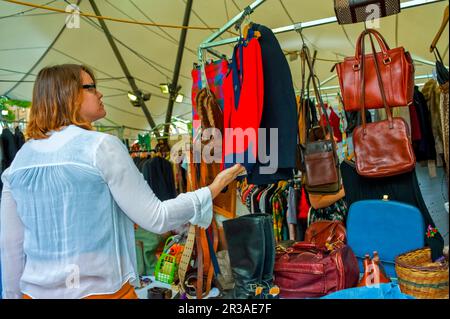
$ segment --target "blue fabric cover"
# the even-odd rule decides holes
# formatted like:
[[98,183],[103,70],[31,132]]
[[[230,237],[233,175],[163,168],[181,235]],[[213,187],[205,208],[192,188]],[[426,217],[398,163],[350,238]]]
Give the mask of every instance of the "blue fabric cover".
[[376,285],[365,287],[360,287],[352,288],[341,290],[325,296],[319,299],[415,299],[414,297],[402,293],[398,285],[393,283],[387,283],[385,284]]
[[365,200],[353,203],[349,209],[347,221],[347,234],[348,244],[352,249],[357,257],[361,273],[364,269],[362,263],[365,254],[373,255],[373,251],[378,251],[381,260],[389,277],[397,277],[395,271],[395,257],[403,253],[416,249],[424,247],[424,231],[425,227],[423,218],[421,213],[416,207],[396,201],[372,200]]

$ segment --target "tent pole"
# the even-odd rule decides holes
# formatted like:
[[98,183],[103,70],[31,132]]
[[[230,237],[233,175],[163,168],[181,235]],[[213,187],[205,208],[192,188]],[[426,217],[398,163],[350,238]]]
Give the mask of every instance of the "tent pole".
[[[184,51],[185,43],[187,32],[187,28],[183,28],[181,31],[180,40],[178,45],[178,49],[173,77],[171,85],[171,88],[169,88],[170,97],[168,103],[168,104],[164,129],[164,136],[169,136],[170,123],[172,115],[174,103],[178,93],[178,82],[181,65]],[[183,22],[183,26],[188,27],[193,0],[187,0],[185,10]]]
[[[98,20],[116,57],[130,85],[134,93],[139,90],[134,79],[131,74],[125,62],[112,37],[110,32],[102,18]],[[146,117],[148,122],[153,129],[156,125],[144,101],[141,98],[140,105]],[[89,0],[90,3],[94,11],[97,16],[102,16],[94,0]],[[160,137],[159,131],[154,131],[155,136],[158,138]]]

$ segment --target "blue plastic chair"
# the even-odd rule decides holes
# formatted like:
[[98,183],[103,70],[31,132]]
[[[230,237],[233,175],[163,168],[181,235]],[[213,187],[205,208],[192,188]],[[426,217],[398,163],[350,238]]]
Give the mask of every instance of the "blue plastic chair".
[[350,206],[346,223],[348,244],[354,252],[358,260],[361,274],[364,270],[362,262],[365,254],[369,254],[372,258],[374,250],[378,252],[387,274],[391,277],[397,278],[395,270],[395,257],[406,252],[424,247],[425,229],[425,223],[422,214],[416,207],[396,201],[378,200],[362,200],[354,203]]

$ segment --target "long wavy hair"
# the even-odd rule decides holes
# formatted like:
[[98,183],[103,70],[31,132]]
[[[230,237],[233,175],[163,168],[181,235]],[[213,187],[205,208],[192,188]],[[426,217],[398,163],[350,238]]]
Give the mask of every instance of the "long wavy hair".
[[80,110],[83,96],[82,91],[82,85],[81,71],[84,71],[90,75],[95,83],[95,78],[91,69],[83,65],[69,64],[63,64],[43,68],[38,74],[34,84],[32,102],[27,126],[25,136],[29,139],[44,139],[49,137],[48,132],[53,131],[57,131],[64,127],[72,124],[87,129],[92,130],[92,125],[80,117]]

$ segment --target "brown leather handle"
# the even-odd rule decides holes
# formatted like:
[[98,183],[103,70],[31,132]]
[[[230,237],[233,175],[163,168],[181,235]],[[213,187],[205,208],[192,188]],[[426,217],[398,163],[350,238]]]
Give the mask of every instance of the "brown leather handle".
[[[314,68],[315,63],[316,61],[316,57],[317,51],[315,51],[312,60],[313,61],[307,65],[310,70],[310,73],[307,81],[305,81],[306,65],[307,58],[310,62],[309,50],[307,53],[304,46],[302,47],[301,54],[301,65],[302,81],[301,98],[302,114],[303,118],[306,118],[306,109],[309,104],[309,90],[311,79],[313,75],[313,72],[311,72]],[[304,125],[303,130],[304,137],[308,137],[308,129],[311,128],[306,126],[308,125]],[[298,115],[297,123],[299,122],[300,116],[300,112]],[[308,108],[308,116],[311,116],[310,110]],[[319,114],[321,117],[321,110],[319,107]],[[326,135],[324,128],[322,127],[324,135]],[[304,92],[306,89],[306,98]],[[305,143],[307,142],[307,138],[306,138]]]
[[357,45],[355,51],[355,59],[357,62],[353,69],[357,70],[356,65],[361,63],[360,58],[364,60],[364,50],[361,45],[364,40],[366,35],[370,34],[374,35],[380,47],[383,54],[383,62],[386,63],[390,63],[390,57],[388,51],[390,49],[384,37],[377,31],[373,29],[365,29],[360,35],[357,40]]
[[[313,66],[311,62],[309,52],[309,48],[308,48],[305,43],[302,48],[302,52],[305,52],[305,56],[306,60],[310,73],[310,78],[312,82],[317,102],[319,102],[320,108],[325,116],[326,124],[327,129],[330,134],[330,139],[335,147],[335,141],[333,137],[333,132],[330,123],[327,111],[324,106],[316,81],[316,77],[314,75],[314,71]],[[326,135],[324,131],[324,133],[324,138]],[[324,127],[321,124],[322,128]],[[321,122],[319,119],[319,123]],[[307,138],[307,142],[308,144],[308,140]]]
[[330,231],[330,235],[329,236],[326,240],[326,243],[330,243],[332,239],[335,235],[336,230],[338,223],[336,222],[334,222],[330,224],[332,228]]
[[321,254],[326,253],[326,249],[319,247],[316,244],[312,243],[302,242],[298,242],[293,245],[285,250],[284,253],[291,254],[299,254],[303,253],[308,252],[315,254]]
[[[385,92],[378,61],[374,43],[370,34],[367,30],[362,33],[369,34],[369,38],[371,42],[372,53],[374,60],[378,83],[387,117],[390,123],[390,128],[394,127],[393,126],[393,122],[392,113],[387,103],[387,98],[386,100]],[[361,63],[360,77],[361,85],[361,115],[362,121],[363,133],[366,134],[366,129],[365,106],[365,58],[362,58]],[[365,50],[365,37],[362,37],[362,54]]]
[[297,242],[290,247],[291,248],[295,250],[297,249],[310,250],[321,250],[315,243],[301,242]]

